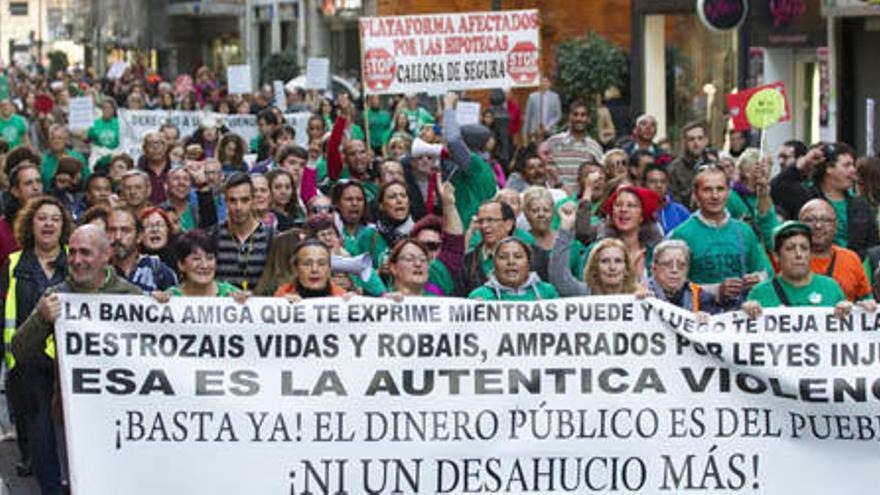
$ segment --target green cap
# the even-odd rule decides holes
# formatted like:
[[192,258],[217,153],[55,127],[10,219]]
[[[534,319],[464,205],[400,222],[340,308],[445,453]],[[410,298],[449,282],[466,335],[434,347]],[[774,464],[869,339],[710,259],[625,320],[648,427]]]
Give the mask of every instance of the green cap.
[[803,234],[810,238],[812,231],[808,225],[802,222],[793,220],[788,220],[777,226],[773,231],[773,250],[777,252],[782,241],[796,234]]

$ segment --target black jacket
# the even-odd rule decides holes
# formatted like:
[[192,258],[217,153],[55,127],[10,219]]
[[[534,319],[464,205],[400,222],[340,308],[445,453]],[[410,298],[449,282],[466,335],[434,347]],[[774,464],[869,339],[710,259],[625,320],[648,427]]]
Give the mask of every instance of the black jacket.
[[[786,218],[796,219],[802,206],[808,201],[815,198],[827,199],[820,189],[804,181],[796,167],[790,166],[782,170],[771,182],[771,196],[774,202]],[[864,258],[868,249],[880,243],[880,236],[873,209],[863,198],[848,195],[846,199],[847,203],[847,234],[848,242],[846,247],[858,253],[860,257]]]

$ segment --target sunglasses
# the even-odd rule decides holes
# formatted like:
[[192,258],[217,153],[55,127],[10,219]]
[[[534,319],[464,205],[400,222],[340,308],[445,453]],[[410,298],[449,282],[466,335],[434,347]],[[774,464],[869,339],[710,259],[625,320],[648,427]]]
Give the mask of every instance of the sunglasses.
[[329,205],[320,205],[316,206],[309,207],[309,211],[313,214],[325,213],[329,213],[333,211],[333,206]]
[[427,241],[429,242],[424,242],[423,245],[430,251],[436,251],[440,249],[441,247],[441,242],[439,241]]

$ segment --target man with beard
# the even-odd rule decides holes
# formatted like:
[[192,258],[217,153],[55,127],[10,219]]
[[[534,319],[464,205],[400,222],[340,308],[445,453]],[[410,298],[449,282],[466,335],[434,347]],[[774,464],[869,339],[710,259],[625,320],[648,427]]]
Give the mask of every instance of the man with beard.
[[141,255],[138,240],[144,230],[139,220],[130,209],[123,207],[114,207],[108,217],[107,234],[110,238],[112,251],[111,262],[119,275],[139,287],[146,292],[160,291],[165,290],[177,284],[176,273],[156,256]]
[[697,121],[686,124],[682,130],[683,140],[683,154],[671,162],[668,168],[669,172],[669,184],[674,201],[689,207],[691,203],[692,184],[699,164],[709,143],[708,138],[708,127],[706,123]]
[[625,149],[626,153],[631,156],[636,152],[641,150],[649,153],[655,157],[662,155],[663,152],[654,142],[657,132],[657,123],[654,116],[647,114],[643,114],[637,118],[635,127],[633,130],[633,140]]
[[[76,229],[71,236],[68,245],[68,276],[64,282],[47,290],[38,303],[36,309],[18,329],[11,342],[12,352],[18,365],[41,369],[46,373],[56,376],[55,366],[54,323],[61,314],[62,302],[59,293],[102,294],[142,294],[141,290],[116,274],[112,266],[108,266],[111,253],[110,242],[103,230],[93,225],[86,225]],[[43,494],[59,495],[63,493],[59,457],[56,453],[56,437],[63,440],[64,436],[49,431],[41,445],[43,455],[34,458],[34,462],[42,462],[40,468],[48,474],[40,478],[48,481],[48,486],[40,486]],[[54,382],[51,412],[55,428],[62,428],[58,380]]]
[[581,163],[588,161],[602,163],[602,148],[600,144],[587,134],[590,121],[589,109],[586,103],[582,101],[574,101],[569,108],[569,121],[568,130],[554,135],[547,140],[552,152],[553,160],[559,168],[560,176],[566,184],[576,184],[578,169]]

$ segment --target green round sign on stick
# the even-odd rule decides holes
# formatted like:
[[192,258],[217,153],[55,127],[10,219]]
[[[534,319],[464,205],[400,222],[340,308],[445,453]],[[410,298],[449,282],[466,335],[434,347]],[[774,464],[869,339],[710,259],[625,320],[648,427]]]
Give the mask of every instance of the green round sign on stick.
[[765,129],[779,122],[785,115],[785,98],[781,92],[775,88],[767,88],[755,93],[749,100],[746,106],[745,112],[747,120],[752,127],[759,129]]

